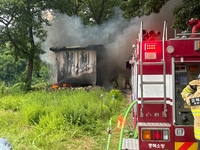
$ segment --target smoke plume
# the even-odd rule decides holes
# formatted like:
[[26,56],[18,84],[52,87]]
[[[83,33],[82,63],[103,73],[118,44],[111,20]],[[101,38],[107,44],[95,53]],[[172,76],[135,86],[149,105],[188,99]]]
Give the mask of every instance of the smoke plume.
[[[52,25],[44,28],[48,31],[48,36],[45,43],[43,44],[43,48],[47,54],[41,55],[41,59],[49,63],[55,67],[56,58],[55,53],[49,50],[50,47],[75,46],[94,45],[99,44],[103,44],[106,48],[109,56],[109,60],[105,60],[104,66],[106,66],[113,70],[117,69],[119,72],[123,73],[125,69],[125,63],[129,58],[131,54],[132,50],[132,45],[135,44],[140,27],[140,22],[143,21],[144,29],[151,30],[157,30],[162,32],[163,28],[163,23],[166,19],[168,23],[168,33],[169,37],[173,37],[173,30],[170,28],[174,18],[172,12],[173,8],[181,4],[183,0],[171,0],[164,5],[159,14],[153,14],[149,16],[145,16],[140,18],[134,18],[129,21],[123,18],[123,13],[119,8],[115,8],[116,13],[114,17],[100,26],[84,26],[80,18],[74,16],[70,17],[66,15],[60,14],[53,14],[54,17]],[[55,70],[56,68],[52,69]]]

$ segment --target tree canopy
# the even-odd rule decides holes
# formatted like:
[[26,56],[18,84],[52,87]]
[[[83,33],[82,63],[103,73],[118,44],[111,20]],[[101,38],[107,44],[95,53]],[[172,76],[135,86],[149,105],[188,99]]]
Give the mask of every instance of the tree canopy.
[[200,1],[198,0],[183,0],[183,3],[179,6],[178,6],[174,9],[173,13],[175,17],[175,19],[173,23],[173,28],[179,29],[182,30],[186,29],[187,25],[186,23],[189,19],[193,18],[197,18],[200,19]]
[[109,20],[107,19],[111,18],[114,13],[114,11],[113,7],[117,6],[121,5],[120,4],[119,0],[97,0],[99,1],[93,0],[83,0],[82,7],[82,9],[80,13],[80,16],[83,20],[85,24],[91,24],[89,25],[99,24],[97,25],[104,23],[102,22]]
[[121,6],[120,4],[122,10],[124,10],[124,17],[130,19],[134,17],[140,17],[145,15],[149,15],[153,13],[159,13],[160,11],[160,10],[164,4],[170,0],[158,0],[160,1],[156,0],[124,0],[121,4]]
[[[161,8],[170,0],[128,0],[124,0],[120,5],[122,10],[124,10],[124,17],[128,19],[139,16],[140,17],[146,15],[148,16],[149,15],[153,13],[159,13]],[[175,17],[175,21],[174,19],[172,27],[176,29],[184,30],[188,27],[187,26],[186,22],[191,18],[199,18],[200,16],[199,11],[200,13],[200,1],[198,0],[182,0],[182,4],[174,8],[176,9],[173,10],[173,14]]]

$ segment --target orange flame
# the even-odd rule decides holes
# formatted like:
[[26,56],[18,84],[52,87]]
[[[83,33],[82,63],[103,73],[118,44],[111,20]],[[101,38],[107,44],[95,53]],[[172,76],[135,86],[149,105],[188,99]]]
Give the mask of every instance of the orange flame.
[[[74,85],[70,84],[67,84],[65,83],[60,86],[61,87],[72,87]],[[56,83],[52,85],[52,88],[55,89],[59,88],[59,87],[58,83]]]
[[61,85],[64,87],[71,87],[73,85],[71,84],[67,84],[65,83]]
[[125,125],[126,122],[123,116],[121,114],[118,118],[117,123],[118,128],[120,128]]
[[54,89],[59,88],[58,84],[56,82],[53,86],[52,84],[52,88]]

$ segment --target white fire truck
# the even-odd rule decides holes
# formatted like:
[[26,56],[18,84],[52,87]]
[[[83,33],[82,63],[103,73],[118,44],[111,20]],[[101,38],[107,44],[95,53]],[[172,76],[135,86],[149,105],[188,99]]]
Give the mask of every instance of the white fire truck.
[[[200,37],[198,37],[198,33],[186,33],[175,34],[175,38],[167,38],[167,23],[165,20],[162,34],[160,34],[160,39],[156,40],[156,35],[159,36],[159,33],[152,30],[150,31],[143,30],[143,22],[141,22],[141,26],[138,41],[136,45],[133,57],[130,61],[132,64],[132,95],[133,103],[131,107],[133,107],[134,122],[133,126],[138,135],[134,138],[124,138],[123,135],[124,129],[122,126],[118,150],[193,150],[197,150],[197,143],[194,137],[193,128],[193,117],[189,107],[183,100],[180,94],[182,90],[189,82],[197,77],[200,72]],[[193,38],[189,38],[191,34],[193,35]],[[136,54],[139,58],[135,59]]]

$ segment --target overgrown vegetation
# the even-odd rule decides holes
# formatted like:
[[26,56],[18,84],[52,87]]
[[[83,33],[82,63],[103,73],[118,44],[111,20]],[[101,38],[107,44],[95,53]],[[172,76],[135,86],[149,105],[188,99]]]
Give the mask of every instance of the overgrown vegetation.
[[[42,90],[26,93],[21,93],[17,92],[18,87],[13,87],[6,89],[1,85],[0,102],[0,129],[1,137],[7,138],[10,142],[14,150],[59,150],[63,149],[72,150],[81,150],[85,149],[90,150],[101,150],[106,148],[107,140],[107,129],[109,120],[112,116],[113,124],[114,129],[116,125],[116,119],[124,110],[127,104],[126,100],[119,90],[106,91],[105,89],[100,88],[93,90],[87,91],[83,89],[67,89],[50,91]],[[110,146],[110,150],[115,150],[117,147],[116,140],[117,142],[120,130],[115,130],[113,137],[114,142]]]

